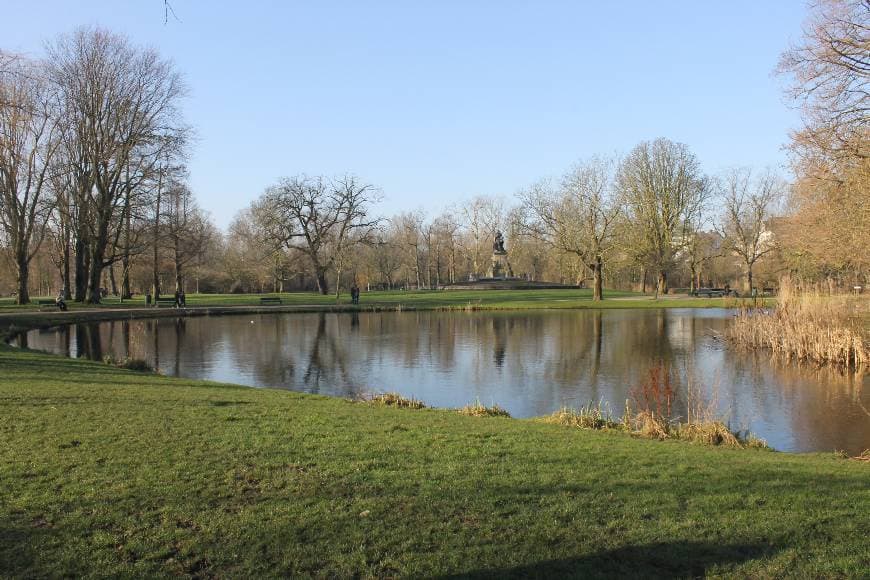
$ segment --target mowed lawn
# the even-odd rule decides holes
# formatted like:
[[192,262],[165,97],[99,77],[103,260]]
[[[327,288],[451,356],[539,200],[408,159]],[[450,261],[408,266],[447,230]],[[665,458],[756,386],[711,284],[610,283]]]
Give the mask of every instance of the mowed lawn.
[[283,391],[243,388],[120,370],[104,365],[0,347],[0,577],[123,576],[474,576],[498,578],[516,576],[698,576],[775,577],[866,576],[870,566],[870,464],[827,455],[797,455],[646,440],[619,433],[585,431],[524,420],[467,417],[448,410],[405,410]]

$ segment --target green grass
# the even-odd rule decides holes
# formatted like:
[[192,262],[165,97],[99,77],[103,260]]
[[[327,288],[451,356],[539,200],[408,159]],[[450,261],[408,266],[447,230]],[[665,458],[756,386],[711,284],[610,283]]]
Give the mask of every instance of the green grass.
[[716,448],[682,442],[641,440],[622,433],[592,431],[500,417],[468,417],[448,410],[413,410],[275,390],[250,389],[127,371],[110,366],[0,347],[0,577],[112,576],[407,576],[656,576],[819,577],[864,575],[870,566],[870,465],[829,455],[796,455]]
[[[687,298],[669,298],[654,301],[652,296],[627,291],[605,290],[605,301],[597,303],[592,302],[592,292],[588,289],[546,289],[542,290],[467,290],[445,291],[428,290],[414,291],[384,291],[362,292],[360,303],[361,307],[370,306],[394,307],[400,305],[411,308],[477,307],[502,308],[523,308],[632,307],[647,306],[651,307],[676,306],[703,307],[720,306],[729,299]],[[337,304],[350,305],[350,295],[342,293],[337,303],[334,293],[326,296],[310,292],[290,293],[242,294],[188,294],[187,307],[260,306],[260,297],[277,296],[282,299],[282,304],[292,306],[331,306]],[[138,296],[121,302],[115,297],[107,297],[101,305],[84,305],[71,302],[67,304],[72,309],[105,309],[146,307],[144,297]],[[33,297],[33,303],[19,306],[10,298],[0,299],[0,311],[37,310],[36,300],[48,297]],[[53,306],[45,306],[42,310],[53,310]]]

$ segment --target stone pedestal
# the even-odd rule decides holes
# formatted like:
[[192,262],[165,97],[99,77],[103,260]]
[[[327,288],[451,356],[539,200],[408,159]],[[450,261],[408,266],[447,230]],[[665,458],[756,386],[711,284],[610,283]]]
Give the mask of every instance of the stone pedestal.
[[501,279],[512,278],[513,274],[510,265],[508,261],[506,252],[494,252],[492,256],[489,277],[495,279]]

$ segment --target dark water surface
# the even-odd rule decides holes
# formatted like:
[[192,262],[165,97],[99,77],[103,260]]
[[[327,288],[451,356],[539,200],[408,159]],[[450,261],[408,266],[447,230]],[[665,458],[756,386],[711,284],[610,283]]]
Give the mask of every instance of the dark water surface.
[[[104,356],[142,358],[166,374],[348,397],[393,390],[437,407],[458,407],[478,399],[485,404],[497,403],[519,418],[548,414],[564,405],[576,406],[604,400],[618,417],[651,367],[663,361],[683,373],[680,390],[685,388],[685,375],[694,376],[704,395],[733,428],[750,429],[777,449],[787,451],[831,451],[838,448],[854,454],[870,447],[870,378],[843,376],[834,371],[805,369],[772,361],[765,355],[726,350],[714,337],[730,322],[731,312],[722,309],[588,310],[454,313],[450,312],[266,314],[101,322],[31,332],[25,337],[29,347],[100,361]],[[684,415],[685,402],[677,404]]]

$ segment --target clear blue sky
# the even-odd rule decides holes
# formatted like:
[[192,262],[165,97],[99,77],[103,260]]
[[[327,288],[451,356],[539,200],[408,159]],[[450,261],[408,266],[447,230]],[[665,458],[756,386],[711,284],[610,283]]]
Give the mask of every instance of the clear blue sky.
[[688,144],[710,174],[734,165],[783,166],[787,160],[782,148],[799,119],[783,100],[781,80],[770,75],[780,53],[800,32],[807,8],[801,0],[553,2],[463,1],[350,2],[170,1],[179,19],[163,23],[163,0],[91,1],[2,0],[3,29],[0,48],[41,56],[44,41],[83,24],[96,24],[127,35],[136,43],[152,45],[174,61],[192,87],[185,114],[200,136],[190,163],[192,186],[204,206],[223,227],[268,185],[283,175],[353,173],[381,187],[386,198],[379,210],[385,214],[421,207],[431,212],[478,194],[509,196],[539,178],[562,173],[576,160],[598,153],[626,152],[639,142],[662,136]]

